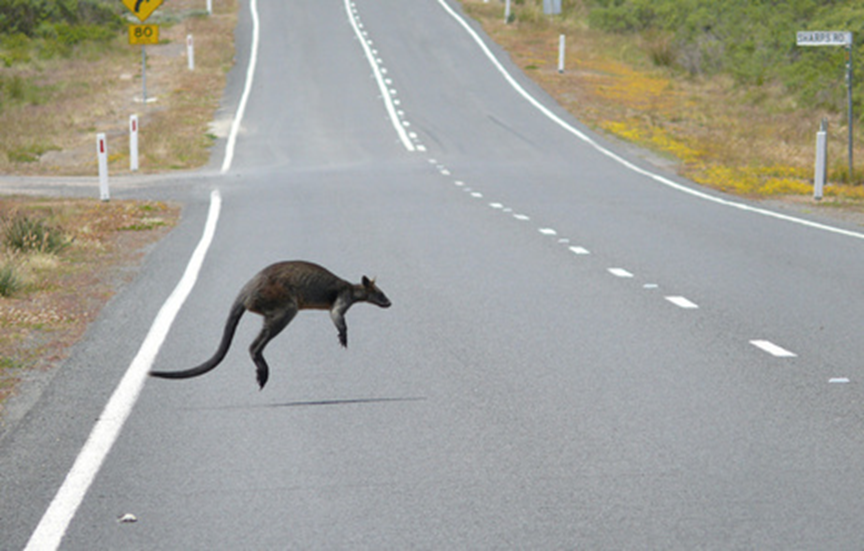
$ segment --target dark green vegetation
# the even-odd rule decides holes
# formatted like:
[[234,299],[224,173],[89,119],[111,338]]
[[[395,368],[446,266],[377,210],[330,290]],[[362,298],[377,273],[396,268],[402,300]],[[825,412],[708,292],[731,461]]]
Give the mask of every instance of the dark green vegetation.
[[[758,86],[771,82],[780,82],[808,106],[838,111],[844,108],[846,89],[845,78],[847,51],[841,47],[800,47],[796,45],[796,32],[808,30],[837,30],[854,32],[857,52],[864,42],[864,2],[848,0],[794,0],[783,2],[772,0],[591,0],[589,22],[593,28],[619,33],[642,34],[649,46],[652,60],[659,65],[669,66],[696,75],[729,74],[741,85]],[[861,86],[856,86],[854,96],[857,118],[862,119],[864,98]]]
[[5,243],[9,248],[22,252],[35,251],[46,253],[57,253],[68,247],[69,241],[62,231],[52,226],[39,218],[34,218],[19,215],[10,220],[6,225],[4,233]]
[[[98,0],[0,0],[0,68],[8,68],[38,60],[49,60],[54,58],[70,56],[76,46],[88,45],[97,53],[116,37],[122,28],[123,21],[120,15],[123,5],[120,1]],[[4,106],[26,104],[41,105],[49,101],[53,90],[49,87],[40,87],[33,82],[18,75],[5,75],[0,70],[0,111]],[[21,160],[29,159],[25,153]]]
[[52,28],[59,33],[65,25],[79,33],[91,26],[114,25],[117,29],[121,23],[122,2],[110,0],[0,0],[0,33],[7,35],[21,34],[31,38],[53,35]]
[[0,62],[7,67],[23,62],[28,62],[34,56],[43,59],[49,59],[58,55],[69,55],[73,46],[85,42],[103,42],[113,39],[122,26],[121,11],[123,7],[122,2],[105,0],[0,0]]

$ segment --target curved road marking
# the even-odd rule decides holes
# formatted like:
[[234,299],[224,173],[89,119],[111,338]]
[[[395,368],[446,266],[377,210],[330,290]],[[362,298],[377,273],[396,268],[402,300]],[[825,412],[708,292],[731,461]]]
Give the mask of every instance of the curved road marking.
[[251,0],[250,4],[250,8],[253,26],[251,51],[244,89],[235,117],[232,123],[226,147],[225,157],[221,169],[221,173],[225,173],[230,169],[233,159],[238,132],[245,112],[251,90],[255,70],[257,63],[258,50],[260,35],[260,30],[259,19],[257,9],[257,0]]
[[475,30],[444,0],[437,0],[444,10],[460,24],[477,44],[485,55],[514,90],[550,120],[609,158],[636,173],[645,176],[671,188],[711,202],[825,231],[853,238],[864,239],[864,234],[783,214],[737,202],[728,200],[697,190],[676,182],[633,164],[600,144],[559,117],[528,93],[510,74],[498,60]]

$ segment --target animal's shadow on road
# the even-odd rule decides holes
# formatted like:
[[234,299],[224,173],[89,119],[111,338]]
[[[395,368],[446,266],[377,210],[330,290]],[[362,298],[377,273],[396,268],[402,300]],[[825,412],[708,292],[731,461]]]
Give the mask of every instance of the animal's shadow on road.
[[391,403],[392,402],[406,402],[425,401],[426,397],[405,397],[401,398],[363,398],[349,399],[329,400],[299,401],[282,403],[264,404],[256,407],[267,408],[299,407],[322,406],[334,406],[356,404]]
[[427,397],[396,397],[394,398],[382,397],[380,398],[357,398],[322,400],[296,401],[279,403],[217,406],[209,408],[193,408],[197,410],[246,410],[272,408],[291,408],[314,407],[385,403],[412,402],[426,401]]

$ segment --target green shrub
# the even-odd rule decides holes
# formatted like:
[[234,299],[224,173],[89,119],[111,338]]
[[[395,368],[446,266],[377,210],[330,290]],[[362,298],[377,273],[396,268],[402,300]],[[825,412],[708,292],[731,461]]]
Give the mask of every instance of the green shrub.
[[42,155],[50,151],[58,151],[62,148],[49,144],[32,144],[10,148],[7,152],[7,157],[10,162],[15,163],[29,163],[38,162]]
[[23,285],[21,280],[13,263],[9,262],[0,264],[0,296],[9,297],[16,293]]
[[17,63],[25,63],[30,61],[32,47],[30,38],[23,34],[17,33],[6,35],[0,34],[0,59],[5,67],[9,67]]
[[123,6],[121,2],[105,0],[0,0],[0,34],[22,34],[32,38],[36,36],[37,32],[44,23],[64,23],[71,26],[90,25],[107,26],[117,30],[122,26],[122,20]]
[[[645,34],[647,53],[657,65],[675,67],[693,74],[727,74],[743,85],[756,86],[771,82],[782,82],[804,104],[838,111],[845,108],[845,48],[823,48],[797,47],[796,32],[807,30],[841,30],[854,32],[857,52],[864,43],[864,4],[857,0],[797,0],[778,4],[775,0],[590,0],[589,25],[608,32]],[[864,89],[859,84],[854,91],[855,110],[860,118],[864,114]],[[656,41],[657,36],[665,37],[668,41]]]
[[69,245],[70,241],[61,230],[53,227],[38,218],[31,218],[24,216],[17,216],[7,224],[4,231],[6,247],[23,252],[35,251],[45,253],[59,253]]
[[122,3],[113,0],[0,0],[0,64],[10,68],[13,64],[29,62],[35,54],[42,59],[50,59],[57,56],[69,56],[77,44],[106,42],[116,37],[123,26],[123,20],[120,15],[124,9]]

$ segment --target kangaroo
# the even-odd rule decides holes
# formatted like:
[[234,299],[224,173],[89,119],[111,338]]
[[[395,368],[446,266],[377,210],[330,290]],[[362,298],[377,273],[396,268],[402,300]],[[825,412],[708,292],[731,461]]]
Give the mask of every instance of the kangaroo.
[[270,265],[254,276],[242,289],[234,301],[224,327],[221,341],[214,355],[202,364],[184,371],[150,371],[151,376],[170,379],[181,379],[199,376],[213,370],[226,356],[241,316],[248,310],[264,317],[262,329],[251,345],[249,350],[256,367],[257,382],[262,390],[269,378],[269,367],[262,354],[265,346],[285,328],[300,310],[310,309],[329,310],[331,318],[337,329],[340,344],[347,349],[347,328],[344,316],[347,310],[356,302],[368,302],[383,308],[391,307],[391,302],[376,285],[374,280],[363,276],[360,284],[353,284],[340,278],[321,266],[306,261],[286,261]]

